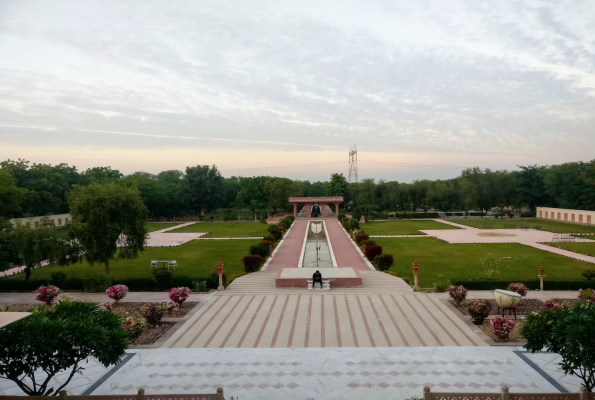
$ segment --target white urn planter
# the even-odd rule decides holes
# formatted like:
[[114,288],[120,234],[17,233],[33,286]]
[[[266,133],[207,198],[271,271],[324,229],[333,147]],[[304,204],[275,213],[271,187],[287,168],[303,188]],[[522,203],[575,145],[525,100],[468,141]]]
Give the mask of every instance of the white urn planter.
[[516,308],[520,303],[523,297],[519,294],[511,291],[501,289],[497,289],[493,291],[493,296],[500,309],[505,310],[503,309],[513,310],[515,311],[514,315],[516,320]]

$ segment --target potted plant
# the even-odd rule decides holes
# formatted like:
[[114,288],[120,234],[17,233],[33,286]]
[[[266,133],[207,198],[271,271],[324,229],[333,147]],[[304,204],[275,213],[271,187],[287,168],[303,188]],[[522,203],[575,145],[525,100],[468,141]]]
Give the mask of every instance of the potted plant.
[[473,320],[474,324],[478,325],[482,325],[484,321],[488,316],[492,308],[491,300],[482,299],[478,299],[474,300],[467,301],[467,309],[469,313]]

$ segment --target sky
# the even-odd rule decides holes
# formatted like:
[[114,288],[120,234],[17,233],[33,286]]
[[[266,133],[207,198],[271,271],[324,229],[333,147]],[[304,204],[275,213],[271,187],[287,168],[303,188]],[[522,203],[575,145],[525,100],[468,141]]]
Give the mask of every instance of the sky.
[[419,0],[312,1],[78,0],[0,0],[0,160],[21,158],[51,164],[64,162],[82,169],[108,165],[128,174],[137,171],[155,172],[215,163],[225,176],[276,175],[298,179],[325,180],[334,172],[348,173],[349,148],[357,144],[359,177],[404,181],[452,178],[466,167],[513,169],[520,165],[590,161],[595,155],[595,1],[489,1]]

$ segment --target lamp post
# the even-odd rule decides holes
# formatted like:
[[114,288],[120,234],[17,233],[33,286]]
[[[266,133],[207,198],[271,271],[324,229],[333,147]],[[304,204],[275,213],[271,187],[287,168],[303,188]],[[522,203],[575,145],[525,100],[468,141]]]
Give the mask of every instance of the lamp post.
[[420,289],[418,283],[418,279],[419,263],[416,261],[415,260],[412,264],[413,268],[414,280],[414,288],[413,286],[414,291],[419,291]]
[[224,290],[223,282],[222,280],[222,276],[224,272],[223,268],[224,264],[222,261],[219,261],[217,265],[217,270],[219,277],[219,284],[218,289],[219,291]]
[[539,269],[539,274],[538,276],[540,280],[540,291],[543,291],[544,289],[543,282],[545,275],[545,270],[543,266],[540,266]]

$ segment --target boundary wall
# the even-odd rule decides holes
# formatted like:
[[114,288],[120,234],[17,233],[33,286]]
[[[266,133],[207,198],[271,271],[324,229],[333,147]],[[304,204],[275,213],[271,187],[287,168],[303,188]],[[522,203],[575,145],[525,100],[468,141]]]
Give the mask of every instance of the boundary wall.
[[595,225],[595,211],[581,210],[567,209],[543,207],[536,207],[536,214],[537,218],[578,224],[589,225]]

